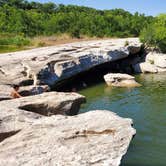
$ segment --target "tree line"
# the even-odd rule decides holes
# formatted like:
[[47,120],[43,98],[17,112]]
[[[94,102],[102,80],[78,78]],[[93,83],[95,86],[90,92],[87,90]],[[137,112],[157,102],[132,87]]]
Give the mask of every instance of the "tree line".
[[[31,2],[24,0],[0,0],[0,45],[13,43],[26,45],[30,42],[24,38],[30,37],[41,36],[61,35],[65,33],[75,38],[80,38],[84,36],[91,37],[136,37],[140,36],[141,41],[151,46],[155,46],[159,48],[162,52],[166,52],[166,14],[162,14],[156,17],[143,15],[137,12],[133,14],[129,12],[122,9],[104,10],[99,10],[92,8],[82,6],[70,5],[56,4],[51,2],[47,3]],[[8,37],[8,36],[10,36],[10,41]]]
[[61,4],[59,5],[52,3],[46,3],[30,2],[23,0],[0,0],[0,32],[20,34],[21,33],[26,36],[49,35],[65,33],[69,34],[73,37],[80,37],[81,35],[101,37],[119,37],[138,36],[141,30],[153,21],[153,16],[147,16],[138,13],[132,14],[122,9],[106,10],[98,10],[91,8],[81,6],[69,5],[66,6]]
[[140,40],[148,46],[156,47],[160,51],[164,53],[166,53],[166,14],[161,14],[156,17],[155,17],[154,21],[142,30],[140,36]]

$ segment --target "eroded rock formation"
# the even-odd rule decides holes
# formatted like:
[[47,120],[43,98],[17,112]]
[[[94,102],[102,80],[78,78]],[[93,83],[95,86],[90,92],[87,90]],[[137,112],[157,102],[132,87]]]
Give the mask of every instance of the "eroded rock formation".
[[26,127],[21,131],[9,138],[0,143],[0,165],[16,166],[21,165],[32,165],[30,166],[39,165],[78,165],[76,166],[89,165],[101,166],[107,165],[118,166],[122,157],[126,152],[133,135],[135,135],[135,130],[131,127],[132,123],[132,119],[124,119],[109,111],[93,111],[71,117],[68,117],[60,115],[42,118],[36,121],[32,124]]
[[[0,101],[0,165],[47,165],[107,165],[118,166],[122,157],[126,152],[130,142],[136,131],[131,127],[132,123],[132,119],[124,119],[109,111],[94,111],[74,116],[65,116],[68,115],[77,115],[80,106],[85,100],[84,96],[74,93],[67,93],[50,92],[39,95],[4,101]],[[45,85],[53,85],[60,81],[68,78],[107,62],[116,61],[128,57],[129,55],[138,53],[141,48],[141,43],[135,38],[117,39],[74,43],[57,46],[41,48],[13,53],[4,54],[0,54],[0,100],[10,99],[11,84],[19,84],[24,86],[20,89],[20,93],[24,93],[31,92],[34,87],[45,87]],[[124,46],[127,39],[128,45]]]
[[[139,52],[141,48],[141,44],[137,38],[127,38],[129,39],[117,39],[103,40],[84,42],[77,43],[73,43],[62,45],[49,47],[39,48],[31,50],[23,51],[12,53],[0,54],[0,75],[1,79],[0,81],[0,85],[5,85],[17,83],[25,85],[30,85],[35,84],[33,85],[42,84],[53,85],[58,82],[62,80],[66,79],[78,74],[78,73],[86,71],[98,65],[108,62],[119,60],[127,57],[131,54],[135,54]],[[128,45],[126,47],[125,44],[126,40],[128,41]]]
[[0,102],[0,134],[1,140],[6,137],[8,137],[4,135],[8,133],[13,133],[21,130],[29,124],[31,124],[38,119],[44,116],[49,116],[58,114],[67,115],[76,115],[78,112],[81,104],[85,102],[85,97],[76,93],[67,93],[53,92],[49,92],[39,95],[33,96],[16,99],[13,100],[3,101]]

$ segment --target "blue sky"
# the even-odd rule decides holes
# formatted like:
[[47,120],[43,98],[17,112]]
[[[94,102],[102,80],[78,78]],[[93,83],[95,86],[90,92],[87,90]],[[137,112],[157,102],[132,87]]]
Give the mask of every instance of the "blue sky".
[[60,4],[58,3],[66,4],[70,4],[81,5],[95,8],[100,9],[107,9],[122,8],[129,11],[133,13],[137,11],[140,13],[144,13],[147,15],[157,15],[161,13],[166,13],[166,0],[34,0],[32,1],[47,2],[54,2]]

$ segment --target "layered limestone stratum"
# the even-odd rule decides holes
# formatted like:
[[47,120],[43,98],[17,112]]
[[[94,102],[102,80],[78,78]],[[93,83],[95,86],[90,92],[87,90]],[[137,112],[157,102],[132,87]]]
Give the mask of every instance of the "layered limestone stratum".
[[[135,72],[141,72],[145,73],[150,72],[156,73],[161,72],[165,72],[166,68],[166,54],[161,54],[154,52],[145,52],[141,56],[142,45],[137,38],[128,38],[126,39],[119,39],[101,40],[67,44],[63,45],[47,47],[12,53],[0,54],[0,146],[0,165],[5,166],[34,165],[65,165],[86,166],[91,165],[100,166],[104,165],[116,166],[120,165],[121,158],[127,151],[131,140],[136,133],[135,129],[132,126],[133,123],[131,119],[122,118],[110,111],[101,110],[91,111],[78,115],[81,104],[85,102],[85,97],[76,93],[49,92],[33,96],[29,93],[30,96],[10,100],[11,84],[21,84],[20,93],[26,93],[32,90],[34,86],[37,87],[53,86],[60,82],[65,80],[103,64],[110,62],[114,62],[131,57],[132,60],[128,61],[129,67]],[[119,86],[125,83],[134,83],[134,77],[130,76],[114,74],[109,76],[108,82]]]
[[[47,47],[30,50],[4,54],[0,54],[0,85],[1,89],[0,96],[7,93],[8,85],[13,84],[30,85],[34,84],[35,85],[53,85],[60,81],[71,77],[85,71],[107,62],[111,62],[119,60],[127,57],[131,54],[135,54],[139,52],[141,48],[141,44],[137,38],[130,38],[126,39],[119,39],[101,40],[85,42],[76,43],[72,43],[63,45]],[[128,46],[124,46],[126,41],[128,41]],[[6,91],[2,91],[2,89],[6,89]]]

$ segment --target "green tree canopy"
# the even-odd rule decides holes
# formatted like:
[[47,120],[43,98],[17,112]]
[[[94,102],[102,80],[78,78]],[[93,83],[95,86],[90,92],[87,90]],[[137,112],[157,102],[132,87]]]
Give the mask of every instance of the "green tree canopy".
[[132,14],[122,9],[106,10],[98,10],[91,8],[82,6],[57,4],[51,2],[47,3],[42,3],[30,1],[22,0],[0,0],[0,33],[6,33],[23,34],[26,36],[51,35],[56,34],[67,33],[74,37],[80,37],[83,35],[93,37],[91,36],[104,37],[123,37],[138,36],[143,28],[146,28],[149,23],[155,18],[149,17],[138,13]]
[[145,43],[149,46],[159,47],[157,48],[159,48],[161,52],[166,52],[166,14],[160,14],[160,15],[156,17],[154,21],[145,28],[142,31],[140,36],[140,40],[144,43]]

